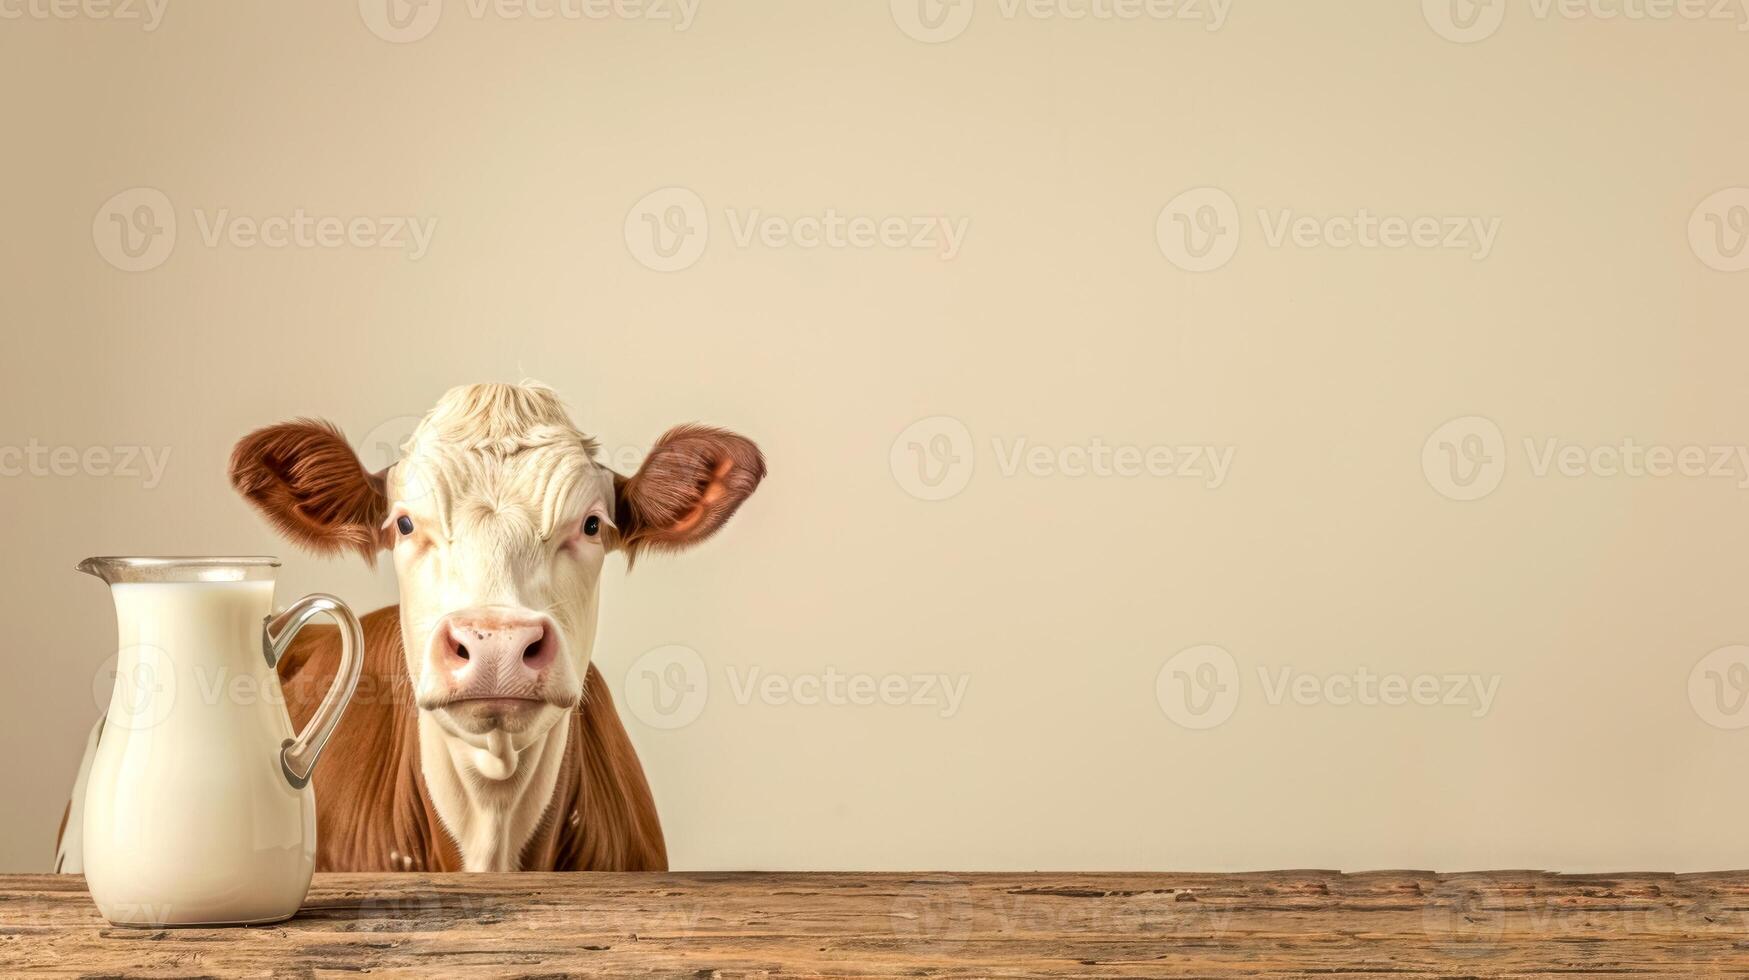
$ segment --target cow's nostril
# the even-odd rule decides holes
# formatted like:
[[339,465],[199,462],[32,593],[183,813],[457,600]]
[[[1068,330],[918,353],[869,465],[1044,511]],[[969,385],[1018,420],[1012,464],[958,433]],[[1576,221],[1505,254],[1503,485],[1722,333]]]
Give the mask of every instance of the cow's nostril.
[[531,643],[525,650],[523,656],[525,662],[531,661],[538,658],[543,648],[544,638]]
[[466,646],[458,644],[456,650],[456,654],[459,659],[466,661],[470,660],[470,655]]

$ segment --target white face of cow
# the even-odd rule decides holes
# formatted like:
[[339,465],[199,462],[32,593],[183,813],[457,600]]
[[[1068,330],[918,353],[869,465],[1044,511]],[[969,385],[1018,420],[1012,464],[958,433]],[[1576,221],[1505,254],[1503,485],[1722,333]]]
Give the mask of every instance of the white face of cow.
[[320,552],[391,550],[399,581],[401,626],[406,666],[419,708],[446,733],[479,748],[519,748],[537,739],[581,702],[596,633],[601,573],[608,551],[676,550],[708,537],[727,520],[765,475],[763,459],[750,441],[722,430],[682,425],[659,440],[636,475],[621,478],[594,461],[595,444],[573,426],[553,392],[538,385],[474,385],[451,390],[424,419],[406,445],[403,459],[383,474],[367,474],[336,428],[304,420],[261,429],[238,443],[230,471],[236,488],[289,537]]
[[533,412],[503,413],[499,406],[464,398],[444,401],[426,418],[385,480],[388,511],[384,524],[398,577],[404,651],[417,702],[448,733],[472,742],[502,731],[515,741],[538,736],[580,701],[597,628],[600,576],[614,530],[614,476],[594,463],[591,443],[562,418]]

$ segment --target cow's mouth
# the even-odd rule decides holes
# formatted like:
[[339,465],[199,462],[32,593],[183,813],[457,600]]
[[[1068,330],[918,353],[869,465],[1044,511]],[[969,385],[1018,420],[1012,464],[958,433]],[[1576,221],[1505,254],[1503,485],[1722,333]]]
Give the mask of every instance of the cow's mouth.
[[555,707],[551,701],[534,697],[489,695],[452,698],[431,706],[445,715],[460,729],[482,734],[497,730],[516,732],[531,728],[547,707]]
[[524,710],[550,703],[543,699],[518,696],[480,696],[458,698],[448,702],[441,707],[452,708],[465,706],[474,710],[501,711]]

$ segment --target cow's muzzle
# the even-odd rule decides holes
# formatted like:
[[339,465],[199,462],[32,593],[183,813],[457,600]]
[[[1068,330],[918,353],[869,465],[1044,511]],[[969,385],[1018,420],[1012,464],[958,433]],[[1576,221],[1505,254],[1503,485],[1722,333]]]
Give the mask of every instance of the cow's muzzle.
[[557,624],[550,616],[515,607],[483,606],[455,611],[441,618],[433,628],[427,652],[428,683],[421,685],[420,707],[486,716],[511,715],[549,705],[565,708],[574,707],[578,699],[573,687],[560,678],[564,641]]

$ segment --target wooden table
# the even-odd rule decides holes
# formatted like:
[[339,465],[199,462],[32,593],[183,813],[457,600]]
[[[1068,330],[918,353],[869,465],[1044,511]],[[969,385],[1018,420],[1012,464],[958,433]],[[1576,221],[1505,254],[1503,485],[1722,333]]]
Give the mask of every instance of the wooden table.
[[300,916],[278,926],[222,930],[113,929],[97,915],[78,876],[0,876],[0,977],[35,971],[141,976],[396,975],[810,976],[1295,977],[1545,977],[1604,974],[1662,977],[1749,975],[1749,873],[1563,876],[1534,872],[1440,875],[1422,872],[1342,873],[1305,871],[1246,874],[983,874],[737,873],[456,875],[318,875]]

